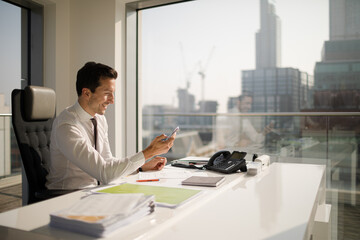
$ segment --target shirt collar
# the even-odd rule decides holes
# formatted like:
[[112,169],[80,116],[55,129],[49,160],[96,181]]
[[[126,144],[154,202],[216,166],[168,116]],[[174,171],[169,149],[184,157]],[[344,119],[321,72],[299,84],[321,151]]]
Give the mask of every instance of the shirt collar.
[[74,106],[74,108],[79,117],[81,121],[87,121],[94,117],[92,116],[84,110],[81,106],[77,100]]

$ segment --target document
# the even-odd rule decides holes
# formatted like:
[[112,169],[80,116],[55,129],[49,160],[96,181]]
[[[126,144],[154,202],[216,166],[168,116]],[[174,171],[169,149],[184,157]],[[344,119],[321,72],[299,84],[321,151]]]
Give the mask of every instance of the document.
[[138,175],[138,180],[158,179],[184,179],[194,175],[201,176],[206,176],[208,175],[204,172],[198,172],[196,173],[184,170],[172,170],[168,171],[164,171],[144,172],[139,172]]
[[154,195],[146,195],[139,193],[135,194],[123,194],[119,195],[111,194],[93,194],[80,200],[70,207],[50,214],[50,226],[85,234],[96,237],[104,237],[115,230],[140,219],[154,211]]
[[209,159],[210,158],[205,157],[201,157],[191,156],[189,157],[182,158],[180,159],[174,160],[171,162],[177,163],[198,165],[204,165],[208,163]]
[[183,158],[171,161],[171,166],[176,167],[191,168],[202,169],[204,165],[208,164],[209,158],[201,157],[185,157],[187,158]]
[[155,195],[155,202],[157,206],[175,208],[188,201],[194,197],[199,195],[203,191],[198,190],[182,188],[168,187],[158,186],[142,185],[125,183],[117,186],[113,186],[107,187],[95,192],[102,193],[122,194],[135,193],[142,193],[146,195]]
[[207,157],[200,157],[194,156],[191,156],[183,158],[179,159],[176,160],[180,161],[185,161],[183,162],[187,161],[189,162],[193,161],[198,162],[203,162],[205,163],[209,161],[209,158]]
[[94,215],[105,215],[120,214],[126,216],[133,211],[134,208],[138,203],[144,196],[144,194],[138,193],[136,194],[125,194],[122,196],[112,196],[107,194],[103,194],[91,195],[85,198],[78,202],[68,209],[66,210],[68,215],[85,215],[89,216]]

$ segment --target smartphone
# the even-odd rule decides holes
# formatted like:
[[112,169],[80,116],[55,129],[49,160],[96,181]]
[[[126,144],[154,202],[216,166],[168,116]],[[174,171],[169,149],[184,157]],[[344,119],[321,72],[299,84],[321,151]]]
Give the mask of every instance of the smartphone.
[[165,141],[169,139],[171,137],[178,131],[180,131],[178,130],[180,129],[178,125],[173,131],[171,134],[172,135],[170,135],[166,138],[162,140]]

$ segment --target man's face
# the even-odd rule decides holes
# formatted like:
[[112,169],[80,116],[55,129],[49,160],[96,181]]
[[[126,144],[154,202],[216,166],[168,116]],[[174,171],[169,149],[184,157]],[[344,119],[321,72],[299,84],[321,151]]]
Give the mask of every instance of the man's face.
[[105,112],[109,104],[113,104],[114,103],[115,83],[115,79],[111,78],[102,78],[104,79],[100,79],[100,84],[101,85],[96,88],[94,93],[90,93],[87,108],[88,113],[94,117],[95,113],[102,115],[106,113]]
[[242,112],[250,112],[252,107],[252,97],[247,96],[245,97],[240,101],[239,102],[239,111]]

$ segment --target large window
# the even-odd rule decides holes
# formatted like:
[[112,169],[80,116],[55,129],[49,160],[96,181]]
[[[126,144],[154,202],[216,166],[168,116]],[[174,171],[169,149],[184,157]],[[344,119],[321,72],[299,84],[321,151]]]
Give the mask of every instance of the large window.
[[0,1],[0,53],[0,70],[1,74],[0,83],[1,88],[0,93],[0,113],[10,113],[11,99],[11,91],[15,88],[21,88],[21,31],[22,27],[21,20],[21,8],[3,1]]
[[13,89],[20,89],[29,84],[43,86],[43,10],[42,6],[30,0],[8,0],[6,1],[0,0],[0,101],[0,177],[12,175],[20,172],[21,161],[18,148],[12,128],[11,121],[11,93]]
[[[298,112],[314,108],[313,102],[314,84],[308,81],[302,81],[302,78],[312,78],[316,64],[322,61],[321,54],[324,43],[329,40],[329,0],[309,1],[267,0],[259,1],[247,0],[243,1],[225,0],[198,0],[139,10],[139,30],[139,73],[140,85],[139,94],[141,101],[139,107],[142,111],[142,132],[143,148],[147,145],[154,136],[169,131],[179,124],[183,132],[197,132],[204,143],[214,142],[216,127],[215,114],[232,113],[236,107],[236,97],[250,92],[253,98],[251,112]],[[290,99],[286,102],[274,101],[268,104],[266,99],[281,99]],[[271,119],[265,119],[259,126],[268,124]],[[199,116],[203,114],[214,114],[214,116]]]
[[[343,223],[347,217],[352,218],[353,207],[358,207],[358,186],[360,131],[358,127],[360,123],[360,67],[360,1],[348,0],[301,0],[198,0],[144,9],[138,12],[138,103],[140,124],[139,148],[146,147],[155,136],[164,133],[170,133],[174,127],[179,126],[181,130],[167,156],[169,160],[190,156],[208,156],[221,149],[246,151],[250,160],[253,153],[270,154],[272,162],[277,161],[323,164],[327,165],[327,202],[332,204],[332,239],[347,239],[352,234],[359,234],[358,228]],[[272,131],[265,131],[269,125]],[[242,103],[250,103],[247,107]]]
[[[165,106],[172,111],[179,110],[182,101],[179,97],[178,90],[182,89],[195,97],[194,105],[190,110],[199,109],[199,101],[214,101],[218,102],[217,112],[227,112],[227,102],[229,97],[239,95],[243,92],[242,85],[241,72],[245,70],[253,70],[267,68],[279,68],[278,75],[284,75],[288,71],[281,69],[290,67],[314,76],[315,63],[321,61],[321,52],[325,41],[329,40],[329,7],[328,0],[310,1],[270,1],[198,0],[154,8],[141,10],[141,73],[142,85],[141,91],[143,108],[156,105]],[[257,55],[277,60],[262,65],[257,63]],[[260,47],[266,41],[268,45]],[[274,47],[282,51],[273,51]],[[260,10],[264,8],[269,10]]]
[[22,9],[19,7],[0,0],[0,71],[1,75],[0,82],[0,145],[1,152],[0,157],[0,177],[12,175],[20,172],[21,168],[21,160],[13,131],[11,125],[11,91],[16,88],[21,88],[22,70],[22,18]]

